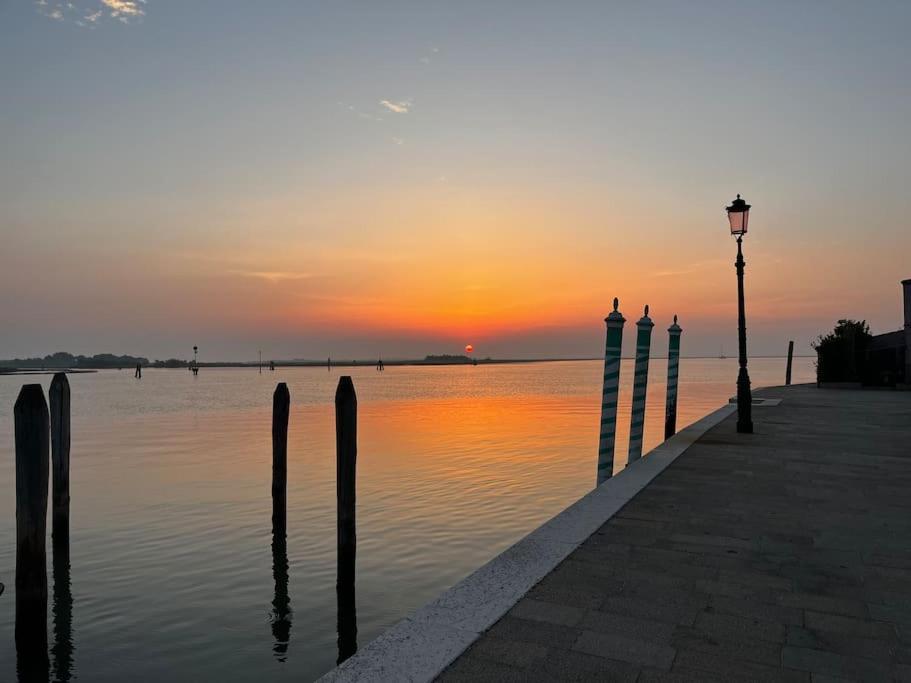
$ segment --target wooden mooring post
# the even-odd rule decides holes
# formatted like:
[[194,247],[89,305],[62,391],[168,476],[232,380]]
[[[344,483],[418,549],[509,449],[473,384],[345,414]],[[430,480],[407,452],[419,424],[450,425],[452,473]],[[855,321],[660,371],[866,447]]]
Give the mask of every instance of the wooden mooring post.
[[616,433],[616,421],[619,391],[619,383],[623,326],[626,320],[618,310],[619,302],[616,296],[613,301],[613,310],[605,319],[606,333],[601,412],[599,446],[596,481],[599,486],[612,476],[613,471]]
[[53,378],[49,391],[51,442],[52,502],[52,538],[54,546],[61,545],[61,549],[68,549],[69,534],[70,483],[71,406],[69,381],[65,373],[56,373]]
[[290,394],[286,383],[282,382],[277,385],[273,395],[272,438],[272,487],[273,509],[273,528],[280,527],[283,536],[286,525],[287,471],[287,457],[288,427],[290,408]]
[[786,378],[785,385],[791,385],[792,371],[792,365],[794,345],[794,340],[790,341],[789,342],[786,371]]
[[337,556],[338,658],[337,663],[341,663],[357,651],[357,637],[355,595],[356,527],[355,513],[356,509],[357,411],[357,399],[351,376],[344,376],[340,378],[335,397],[337,465]]
[[15,453],[16,463],[16,513],[17,535],[16,558],[16,608],[15,639],[20,680],[47,680],[49,665],[47,647],[47,614],[46,523],[48,496],[50,428],[48,407],[40,384],[29,384],[22,387],[14,407]]
[[645,305],[643,317],[637,322],[637,334],[631,414],[628,455],[628,465],[640,459],[642,450],[646,404],[648,368],[649,363],[651,335],[654,324],[648,315],[650,306]]
[[287,459],[288,427],[290,411],[290,393],[285,382],[277,384],[273,394],[272,439],[272,500],[273,504],[272,519],[272,551],[274,590],[271,619],[271,627],[274,640],[273,653],[277,661],[286,661],[290,641],[291,621],[291,611],[288,587],[289,579],[289,565],[287,555]]
[[668,329],[669,336],[667,376],[665,422],[664,438],[668,439],[676,433],[677,399],[678,391],[680,344],[682,329],[678,324],[676,314],[672,324]]

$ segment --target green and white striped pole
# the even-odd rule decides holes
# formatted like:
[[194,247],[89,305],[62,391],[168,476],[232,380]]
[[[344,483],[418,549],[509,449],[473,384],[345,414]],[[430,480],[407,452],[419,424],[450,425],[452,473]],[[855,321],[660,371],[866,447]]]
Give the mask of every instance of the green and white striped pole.
[[597,468],[597,484],[599,485],[612,477],[615,443],[616,421],[623,327],[625,319],[618,310],[618,298],[613,299],[613,311],[604,319],[607,324],[603,384],[598,464]]
[[672,325],[668,329],[669,336],[668,355],[667,384],[665,426],[664,438],[668,439],[676,433],[677,396],[679,367],[680,341],[682,329],[677,323],[677,318],[675,314]]
[[644,315],[637,323],[637,335],[631,417],[628,456],[628,465],[641,458],[645,414],[648,368],[651,334],[654,324],[648,316],[649,308],[647,304],[644,309]]

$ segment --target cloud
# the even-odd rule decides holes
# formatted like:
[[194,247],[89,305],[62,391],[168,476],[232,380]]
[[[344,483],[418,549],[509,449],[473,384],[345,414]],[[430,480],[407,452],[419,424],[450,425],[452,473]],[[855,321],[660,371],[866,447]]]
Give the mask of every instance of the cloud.
[[728,262],[725,260],[716,259],[688,264],[685,264],[678,268],[667,270],[651,272],[651,275],[655,277],[674,277],[692,274],[710,268],[715,268]]
[[106,17],[124,23],[139,19],[145,15],[146,0],[96,0],[77,2],[72,1],[60,2],[49,2],[49,0],[35,0],[34,4],[42,15],[58,21],[71,21],[80,27],[93,28],[99,24],[100,20]]
[[405,142],[403,138],[393,136],[391,139],[396,145],[401,145]]
[[101,0],[102,4],[110,9],[112,17],[118,17],[122,16],[135,17],[141,16],[145,14],[144,10],[140,7],[140,1],[136,0]]
[[282,281],[310,279],[314,276],[311,273],[287,271],[259,271],[237,270],[232,270],[231,273],[245,277],[265,280],[274,284]]
[[411,99],[407,99],[399,101],[392,101],[384,99],[378,103],[393,113],[404,114],[409,112],[413,104]]

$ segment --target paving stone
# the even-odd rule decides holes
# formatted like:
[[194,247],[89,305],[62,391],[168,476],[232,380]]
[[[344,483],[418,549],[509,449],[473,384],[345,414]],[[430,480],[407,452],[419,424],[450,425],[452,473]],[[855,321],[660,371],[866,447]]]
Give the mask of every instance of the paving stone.
[[592,655],[576,651],[555,650],[545,662],[540,672],[547,677],[555,681],[599,681],[625,683],[636,681],[640,673],[640,667],[630,663]]
[[790,625],[802,625],[804,621],[803,611],[797,608],[785,607],[759,600],[745,600],[716,595],[712,597],[710,605],[715,612],[737,615],[744,617],[768,620]]
[[620,595],[607,597],[599,607],[600,611],[619,614],[620,615],[669,623],[691,625],[695,620],[697,615],[703,610],[705,605],[702,601],[696,602],[686,602],[686,596],[677,596],[680,601],[674,603],[651,600],[633,596]]
[[893,658],[900,659],[898,643],[890,640],[862,638],[858,636],[829,631],[813,631],[797,626],[792,626],[788,628],[787,639],[787,644],[793,646],[828,651],[848,656],[854,656],[882,661],[887,661]]
[[784,670],[777,666],[771,666],[736,660],[726,656],[721,656],[705,652],[682,649],[678,651],[671,672],[689,674],[696,671],[705,674],[704,680],[743,681],[809,681],[809,673]]
[[695,623],[695,629],[706,634],[721,637],[729,637],[733,635],[749,639],[756,639],[779,643],[784,643],[786,632],[786,625],[782,623],[755,618],[749,618],[712,612],[703,612],[697,616]]
[[605,633],[585,630],[573,645],[574,650],[601,657],[668,670],[673,662],[676,653],[674,649],[670,646],[627,637],[612,633]]
[[579,625],[583,629],[599,632],[614,633],[652,642],[669,644],[676,625],[667,623],[609,613],[596,610],[587,611]]
[[481,683],[519,683],[528,680],[526,673],[522,670],[494,662],[474,658],[470,656],[462,656],[451,666],[442,673],[437,679],[446,683],[476,682]]
[[473,658],[488,660],[514,667],[526,669],[540,663],[548,655],[548,648],[544,645],[503,639],[492,636],[480,639],[467,651]]
[[830,631],[869,638],[883,638],[890,639],[896,637],[895,627],[888,623],[816,612],[808,610],[805,613],[805,626],[809,629],[815,631]]
[[781,662],[784,667],[806,671],[812,673],[828,674],[841,676],[845,674],[846,657],[830,652],[801,647],[785,646],[781,653]]
[[713,655],[741,661],[774,666],[779,665],[782,645],[736,634],[731,634],[726,636],[706,634],[696,628],[679,626],[676,630],[672,639],[672,643],[676,648],[702,652]]
[[569,649],[578,637],[581,630],[539,621],[532,621],[507,615],[495,624],[486,634],[503,640],[542,644],[546,646]]
[[530,599],[521,600],[509,613],[511,616],[534,621],[542,621],[565,626],[576,626],[582,620],[585,610],[578,607]]
[[867,617],[867,608],[863,601],[855,599],[845,599],[807,593],[782,593],[778,602],[784,606],[853,617],[863,618]]

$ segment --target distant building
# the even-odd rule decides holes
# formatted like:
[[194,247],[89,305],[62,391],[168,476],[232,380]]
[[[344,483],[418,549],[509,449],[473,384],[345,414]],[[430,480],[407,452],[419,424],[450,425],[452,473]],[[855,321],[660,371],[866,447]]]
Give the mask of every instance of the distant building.
[[911,279],[902,280],[904,312],[904,324],[903,329],[874,336],[868,349],[868,367],[871,374],[876,383],[893,386],[897,384],[911,384]]

